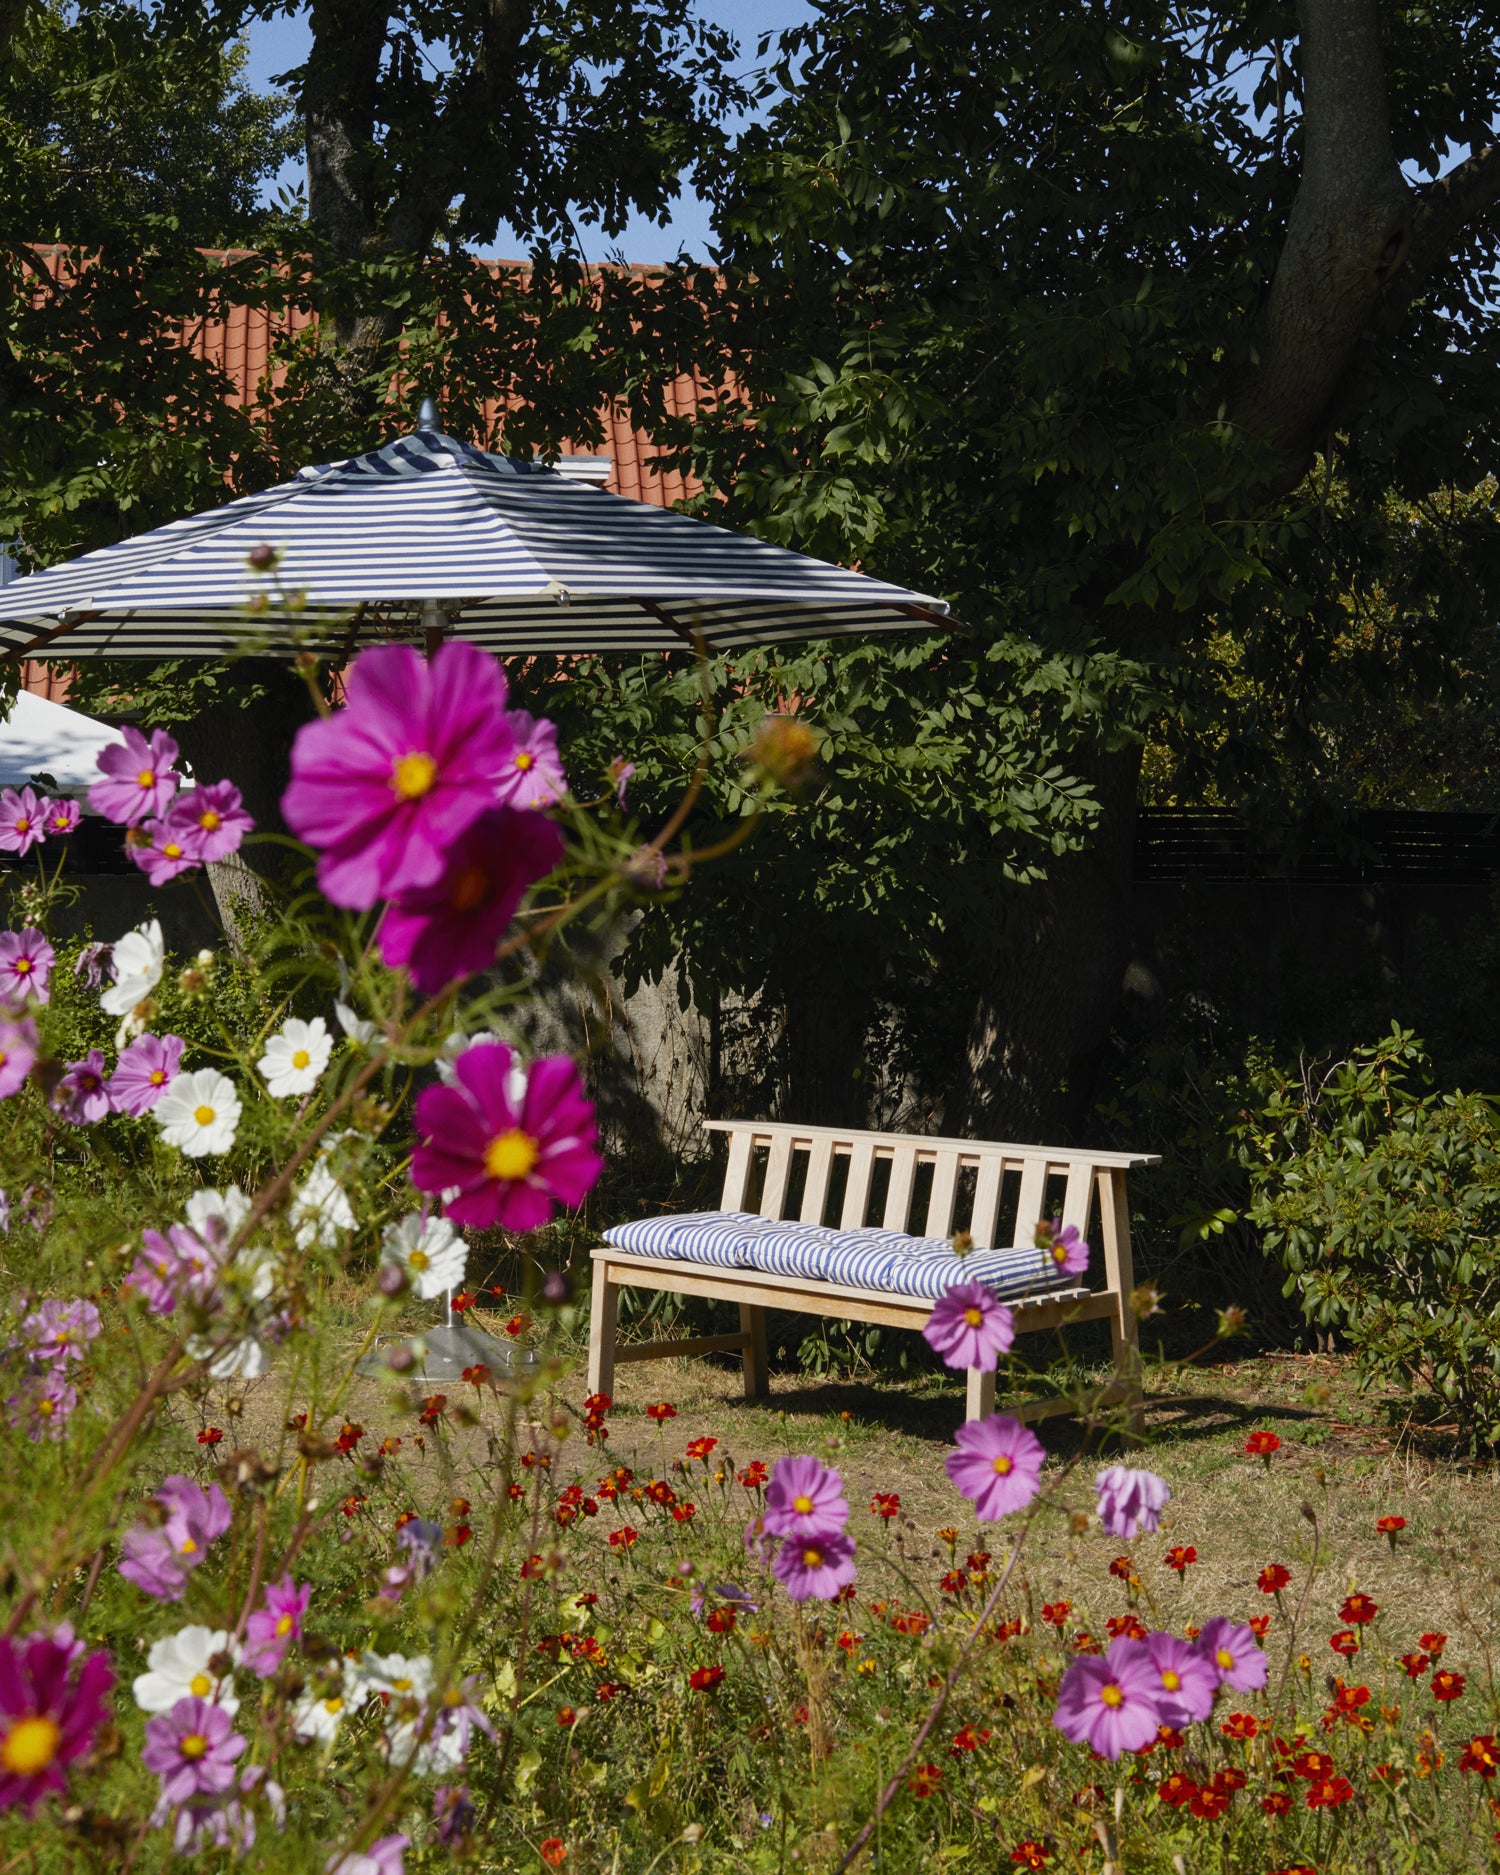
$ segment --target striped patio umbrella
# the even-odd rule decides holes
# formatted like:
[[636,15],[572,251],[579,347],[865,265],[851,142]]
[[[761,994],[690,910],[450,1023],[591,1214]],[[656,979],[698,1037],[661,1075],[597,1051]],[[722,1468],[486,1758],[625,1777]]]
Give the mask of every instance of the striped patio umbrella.
[[[221,656],[240,651],[309,649],[346,656],[371,641],[425,642],[448,631],[500,653],[682,650],[700,633],[709,650],[724,651],[791,640],[947,625],[945,603],[694,519],[619,497],[536,464],[497,457],[429,427],[362,456],[302,470],[294,480],[0,587],[0,655],[9,658]],[[249,556],[264,546],[276,551],[275,574],[254,571]]]

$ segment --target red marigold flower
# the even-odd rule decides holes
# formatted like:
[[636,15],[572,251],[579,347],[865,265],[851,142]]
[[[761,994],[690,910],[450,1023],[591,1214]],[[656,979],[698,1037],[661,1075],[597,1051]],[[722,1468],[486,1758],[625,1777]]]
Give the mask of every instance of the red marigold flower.
[[1135,1573],[1134,1566],[1129,1556],[1118,1556],[1110,1562],[1108,1569],[1111,1576],[1128,1582]]
[[424,1398],[419,1416],[420,1423],[429,1426],[434,1426],[442,1415],[446,1407],[446,1396],[442,1394],[435,1394]]
[[1262,1569],[1257,1579],[1260,1590],[1267,1594],[1276,1594],[1290,1582],[1290,1572],[1282,1565],[1273,1563]]
[[692,1690],[702,1692],[712,1690],[720,1684],[724,1678],[725,1669],[718,1665],[705,1665],[693,1669],[689,1676],[689,1683]]
[[345,1420],[335,1442],[339,1453],[347,1454],[355,1448],[363,1436],[364,1428],[358,1424]]
[[1132,1612],[1121,1616],[1107,1618],[1106,1625],[1107,1631],[1112,1639],[1122,1635],[1135,1640],[1146,1640],[1149,1631]]
[[1459,1771],[1477,1774],[1486,1779],[1495,1777],[1500,1767],[1500,1753],[1497,1749],[1495,1734],[1475,1735],[1465,1747],[1459,1761]]
[[987,1728],[982,1731],[977,1730],[972,1724],[966,1724],[955,1734],[950,1746],[950,1755],[956,1757],[976,1751],[983,1743],[987,1743],[991,1733]]
[[1243,1449],[1248,1455],[1268,1458],[1281,1448],[1281,1441],[1278,1435],[1270,1431],[1254,1431],[1245,1441]]
[[1401,1656],[1401,1662],[1408,1677],[1415,1679],[1421,1677],[1431,1663],[1429,1655],[1422,1652],[1409,1652]]
[[1264,1640],[1270,1625],[1270,1615],[1255,1615],[1249,1617],[1247,1623],[1258,1640]]
[[1010,1860],[1022,1868],[1034,1871],[1040,1870],[1051,1855],[1051,1850],[1043,1843],[1033,1839],[1026,1839],[1014,1847],[1010,1853]]
[[752,1461],[749,1465],[739,1470],[736,1475],[739,1483],[747,1489],[758,1489],[764,1486],[769,1475],[767,1466],[762,1461]]
[[528,1325],[528,1318],[523,1314],[516,1314],[505,1323],[504,1329],[507,1334],[514,1338],[521,1336],[525,1331]]
[[595,1690],[596,1698],[600,1701],[606,1703],[614,1699],[622,1690],[619,1683],[604,1681],[597,1684]]
[[1174,1772],[1157,1785],[1157,1795],[1159,1800],[1175,1808],[1189,1803],[1198,1794],[1199,1786],[1194,1780],[1180,1772]]
[[1267,1815],[1282,1816],[1290,1813],[1293,1803],[1292,1795],[1286,1791],[1274,1791],[1260,1799],[1260,1806]]
[[1071,1602],[1064,1600],[1052,1603],[1044,1604],[1041,1612],[1043,1621],[1060,1629],[1064,1626],[1071,1612]]
[[859,1636],[848,1629],[842,1629],[837,1637],[836,1645],[847,1653],[851,1653],[860,1643],[863,1637]]
[[991,1552],[979,1550],[968,1554],[966,1558],[966,1567],[971,1571],[977,1573],[985,1573],[992,1559]]
[[606,1394],[596,1393],[585,1397],[583,1404],[585,1411],[592,1414],[607,1413],[610,1409],[613,1403],[612,1397]]
[[1399,1515],[1386,1515],[1377,1519],[1375,1526],[1377,1532],[1392,1537],[1398,1532],[1406,1527],[1406,1519]]
[[1340,1609],[1340,1618],[1355,1625],[1365,1625],[1373,1620],[1378,1611],[1378,1604],[1370,1597],[1362,1593],[1356,1592],[1350,1594],[1345,1600]]
[[539,1854],[549,1867],[560,1867],[567,1855],[566,1844],[562,1839],[551,1837],[544,1840],[539,1846]]
[[1349,1686],[1342,1678],[1336,1678],[1335,1683],[1335,1693],[1334,1704],[1339,1711],[1350,1711],[1370,1702],[1371,1695],[1369,1687],[1362,1685]]
[[1433,1696],[1440,1702],[1451,1702],[1463,1694],[1466,1684],[1466,1675],[1444,1669],[1434,1673],[1430,1685]]
[[1330,1637],[1329,1644],[1334,1651],[1344,1657],[1351,1658],[1358,1653],[1360,1645],[1357,1635],[1351,1630],[1345,1629],[1337,1632]]
[[666,1402],[659,1402],[648,1406],[645,1410],[647,1415],[659,1424],[677,1416],[677,1410],[674,1404]]
[[454,1312],[461,1313],[473,1308],[478,1300],[477,1294],[466,1291],[461,1291],[453,1296],[451,1305]]
[[197,1435],[197,1441],[200,1445],[212,1446],[222,1441],[223,1435],[222,1430],[216,1427],[207,1427]]
[[401,1449],[403,1441],[398,1437],[389,1437],[382,1439],[379,1448],[379,1454],[384,1457],[394,1456]]
[[718,1440],[714,1437],[698,1437],[689,1442],[686,1448],[686,1454],[689,1458],[698,1459],[706,1459],[718,1445]]
[[519,1483],[511,1482],[507,1488],[507,1494],[510,1501],[515,1502],[520,1501],[524,1495],[524,1489]]
[[673,1504],[670,1508],[673,1519],[681,1523],[688,1523],[694,1519],[696,1512],[696,1506],[691,1502]]
[[1401,1770],[1387,1762],[1383,1762],[1372,1769],[1370,1775],[1372,1780],[1383,1782],[1394,1787],[1401,1782],[1404,1774]]
[[343,1514],[348,1518],[352,1518],[358,1511],[361,1506],[368,1501],[366,1494],[355,1491],[342,1500],[340,1507]]
[[1247,1787],[1248,1775],[1240,1766],[1229,1765],[1218,1768],[1213,1775],[1213,1787],[1227,1795]]
[[967,1585],[967,1579],[961,1570],[953,1569],[944,1573],[940,1579],[939,1586],[943,1592],[953,1594],[960,1594]]
[[872,1498],[870,1506],[871,1513],[887,1520],[898,1516],[901,1506],[901,1499],[898,1493],[876,1493]]
[[927,1763],[915,1767],[907,1780],[908,1788],[912,1795],[918,1798],[926,1798],[939,1786],[943,1774],[941,1768],[934,1764]]
[[1162,1750],[1174,1750],[1183,1748],[1185,1741],[1183,1733],[1164,1723],[1159,1724],[1156,1743]]
[[723,1634],[733,1631],[736,1624],[736,1615],[734,1609],[727,1607],[721,1607],[711,1610],[707,1615],[705,1624],[709,1632]]
[[1221,1734],[1226,1738],[1238,1740],[1252,1739],[1258,1735],[1259,1725],[1254,1715],[1241,1712],[1231,1712],[1220,1726]]
[[1334,1773],[1334,1762],[1330,1755],[1313,1749],[1295,1754],[1290,1767],[1293,1775],[1311,1782],[1324,1781]]
[[545,1566],[542,1558],[539,1554],[533,1553],[526,1558],[520,1566],[519,1571],[520,1578],[524,1580],[534,1579],[542,1575]]
[[464,1382],[479,1388],[490,1383],[493,1377],[492,1372],[488,1365],[482,1362],[466,1367],[463,1371],[461,1377]]
[[578,1718],[577,1710],[568,1706],[557,1708],[556,1717],[556,1723],[560,1728],[569,1729],[576,1725]]
[[448,1527],[444,1535],[444,1543],[446,1547],[461,1548],[472,1539],[472,1527],[466,1522],[460,1521]]
[[1232,1795],[1210,1785],[1199,1789],[1190,1801],[1189,1806],[1190,1814],[1201,1819],[1210,1820],[1220,1817],[1228,1810]]
[[630,1526],[625,1526],[620,1529],[611,1532],[608,1540],[611,1547],[627,1550],[639,1539],[640,1531]]
[[1183,1576],[1187,1568],[1198,1561],[1198,1554],[1194,1545],[1172,1547],[1166,1554],[1165,1565]]
[[1103,1654],[1103,1648],[1087,1630],[1080,1629],[1075,1632],[1070,1644],[1075,1653],[1094,1655]]
[[1354,1789],[1348,1778],[1341,1775],[1334,1775],[1317,1780],[1309,1786],[1305,1801],[1309,1809],[1337,1807],[1353,1797]]
[[654,1503],[669,1508],[677,1502],[676,1493],[665,1480],[652,1480],[645,1489],[645,1496]]
[[1442,1632],[1430,1631],[1419,1636],[1419,1646],[1434,1659],[1440,1658],[1444,1650],[1448,1637]]
[[289,1430],[305,1430],[307,1423],[307,1415],[305,1411],[291,1415],[288,1419],[287,1424]]

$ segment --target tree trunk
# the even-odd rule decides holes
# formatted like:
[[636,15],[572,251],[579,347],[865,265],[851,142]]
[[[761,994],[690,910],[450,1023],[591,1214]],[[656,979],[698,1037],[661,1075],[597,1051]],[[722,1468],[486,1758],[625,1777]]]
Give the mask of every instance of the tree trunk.
[[1045,883],[1005,893],[1003,921],[993,951],[974,965],[979,986],[960,1080],[950,1089],[942,1126],[945,1134],[1063,1145],[1077,1139],[1086,1120],[1130,952],[1130,893],[1141,751],[1138,744],[1083,765],[1102,810],[1089,845],[1054,861]]
[[846,959],[833,958],[824,966],[808,969],[786,993],[784,1118],[801,1124],[863,1127],[868,1124],[869,1087],[864,1075],[864,1044],[873,1012],[873,1000],[863,974],[846,968]]

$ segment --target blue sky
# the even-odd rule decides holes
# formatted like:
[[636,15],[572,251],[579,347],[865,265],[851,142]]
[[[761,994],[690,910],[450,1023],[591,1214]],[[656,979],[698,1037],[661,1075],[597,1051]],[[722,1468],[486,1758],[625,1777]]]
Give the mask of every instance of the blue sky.
[[[740,70],[749,71],[756,66],[759,35],[807,22],[814,12],[809,0],[697,0],[700,15],[733,31],[741,46]],[[633,218],[618,244],[630,261],[658,262],[673,256],[681,246],[697,256],[705,253],[710,231],[707,210],[695,195],[685,193],[665,229],[639,217]],[[254,24],[249,34],[248,80],[257,87],[267,87],[274,76],[299,64],[306,54],[310,36],[305,13]],[[592,259],[600,259],[613,245],[597,230],[580,229],[586,250],[593,245]],[[493,250],[498,257],[519,257],[524,251],[521,243],[504,228]],[[301,164],[289,164],[278,180],[288,185],[300,179]]]

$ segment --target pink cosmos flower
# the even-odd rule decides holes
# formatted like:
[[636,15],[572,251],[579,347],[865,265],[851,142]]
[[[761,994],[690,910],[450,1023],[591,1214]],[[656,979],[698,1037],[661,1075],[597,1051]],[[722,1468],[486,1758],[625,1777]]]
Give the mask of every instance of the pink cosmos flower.
[[563,856],[564,840],[554,823],[540,814],[504,807],[483,814],[454,842],[441,877],[431,887],[402,894],[388,907],[380,929],[381,954],[388,968],[406,967],[418,991],[434,996],[453,981],[493,965],[497,945],[530,885],[554,869]]
[[201,1306],[210,1302],[217,1288],[221,1269],[222,1236],[216,1244],[208,1241],[185,1225],[171,1225],[165,1234],[149,1228],[142,1233],[143,1247],[123,1285],[134,1288],[155,1313],[171,1314],[180,1300]]
[[1038,1223],[1035,1239],[1037,1247],[1045,1252],[1053,1262],[1059,1275],[1081,1275],[1087,1271],[1090,1258],[1090,1247],[1074,1224],[1063,1228],[1059,1219]]
[[75,975],[88,989],[97,989],[103,979],[103,966],[110,953],[110,945],[98,942],[93,942],[81,948],[74,967]]
[[1159,1701],[1159,1675],[1143,1642],[1122,1636],[1113,1641],[1105,1657],[1078,1655],[1071,1661],[1063,1677],[1052,1723],[1070,1739],[1090,1746],[1098,1755],[1112,1760],[1154,1741],[1163,1718]]
[[417,1099],[414,1118],[419,1141],[412,1158],[411,1178],[420,1191],[459,1193],[445,1204],[446,1214],[458,1223],[526,1232],[547,1223],[557,1205],[578,1205],[596,1181],[604,1163],[597,1153],[594,1109],[584,1094],[577,1066],[565,1056],[545,1057],[531,1065],[519,1104],[510,1091],[512,1052],[505,1044],[481,1042],[465,1050],[454,1063],[454,1085],[428,1087]]
[[80,1300],[69,1302],[53,1298],[43,1301],[23,1318],[21,1326],[27,1345],[27,1352],[33,1360],[65,1364],[83,1358],[87,1344],[98,1336],[101,1326],[98,1310],[91,1302]]
[[311,1599],[311,1585],[297,1586],[288,1573],[279,1584],[269,1584],[265,1590],[264,1607],[250,1615],[246,1624],[246,1638],[241,1660],[259,1677],[268,1678],[278,1670],[290,1646],[301,1639],[303,1619]]
[[68,1420],[77,1406],[77,1392],[61,1371],[55,1370],[27,1377],[6,1403],[7,1422],[12,1430],[23,1430],[32,1443],[61,1440],[65,1435]]
[[512,762],[516,739],[505,709],[506,683],[498,661],[467,642],[451,639],[426,661],[409,647],[381,646],[363,652],[348,670],[345,709],[300,728],[291,754],[292,779],[281,806],[296,835],[320,851],[318,882],[334,904],[366,910],[379,899],[431,887],[442,873],[448,851],[461,834],[496,801]]
[[172,1827],[172,1846],[178,1857],[195,1855],[210,1847],[230,1850],[236,1857],[246,1854],[255,1844],[257,1833],[256,1813],[248,1799],[259,1793],[279,1829],[285,1825],[285,1798],[281,1786],[258,1765],[241,1768],[237,1781],[221,1792],[196,1797],[178,1806],[160,1796],[150,1818],[152,1828]]
[[772,1573],[782,1582],[790,1600],[801,1602],[808,1599],[835,1600],[842,1588],[854,1580],[856,1573],[854,1541],[843,1531],[837,1530],[828,1534],[791,1536],[786,1539],[772,1562]]
[[364,1852],[355,1852],[342,1856],[330,1856],[326,1864],[327,1875],[404,1875],[403,1850],[410,1845],[410,1838],[402,1833],[379,1838]]
[[997,1368],[999,1355],[1010,1348],[1014,1338],[1013,1313],[981,1282],[960,1282],[949,1287],[937,1302],[923,1331],[924,1338],[950,1368],[992,1371]]
[[1205,1719],[1212,1710],[1220,1678],[1213,1666],[1193,1644],[1166,1633],[1156,1632],[1149,1635],[1145,1644],[1157,1679],[1156,1697],[1163,1723],[1178,1729],[1189,1723]]
[[954,1486],[974,1504],[979,1521],[993,1521],[1024,1508],[1037,1494],[1046,1451],[1038,1437],[1020,1422],[1009,1415],[992,1415],[984,1419],[964,1422],[954,1434],[957,1450],[948,1454],[944,1465]]
[[61,799],[48,801],[45,819],[45,830],[48,836],[65,836],[77,829],[81,819],[81,810],[77,802],[70,799]]
[[166,1516],[158,1527],[138,1523],[125,1532],[120,1544],[125,1557],[118,1566],[120,1574],[157,1600],[179,1601],[185,1590],[188,1573],[204,1560],[208,1545],[228,1529],[231,1519],[230,1506],[218,1484],[211,1484],[206,1491],[184,1475],[177,1474],[167,1477],[155,1495]]
[[115,1111],[133,1117],[142,1117],[154,1107],[178,1074],[185,1044],[182,1038],[172,1034],[159,1038],[148,1032],[120,1053],[116,1067],[107,1084],[111,1105]]
[[566,791],[566,779],[558,752],[556,727],[546,719],[534,719],[528,712],[517,710],[510,713],[510,721],[517,745],[510,759],[507,775],[500,788],[498,799],[503,804],[525,809],[541,808],[563,798]]
[[38,1054],[38,1038],[34,1022],[30,1016],[12,1017],[0,1009],[0,1099],[14,1095],[25,1083]]
[[190,1695],[177,1701],[169,1712],[147,1721],[141,1757],[145,1768],[162,1777],[160,1796],[163,1805],[178,1806],[198,1796],[214,1796],[230,1789],[236,1781],[235,1761],[245,1748],[248,1740],[234,1731],[229,1713],[208,1699]]
[[762,1527],[770,1536],[814,1539],[832,1536],[847,1525],[849,1511],[840,1474],[812,1456],[780,1457],[766,1488]]
[[199,864],[190,850],[186,831],[176,829],[171,813],[164,818],[152,817],[131,828],[126,837],[126,849],[133,863],[144,872],[152,887],[158,887]]
[[110,1110],[110,1100],[106,1085],[104,1056],[94,1048],[83,1060],[69,1063],[51,1098],[51,1106],[66,1123],[77,1126],[91,1125],[106,1117]]
[[104,778],[93,784],[88,795],[91,807],[111,821],[132,826],[147,817],[164,815],[171,802],[180,778],[174,766],[179,753],[177,742],[163,731],[153,731],[149,741],[132,725],[123,729],[124,746],[114,744],[99,752],[96,763]]
[[54,949],[40,930],[28,928],[20,932],[0,932],[0,1001],[16,1004],[31,998],[44,1005],[49,999],[49,980],[55,957]]
[[23,1805],[32,1816],[49,1791],[65,1791],[64,1767],[88,1751],[109,1716],[106,1699],[114,1680],[107,1654],[96,1652],[81,1662],[70,1630],[59,1629],[56,1635],[34,1633],[22,1640],[0,1637],[0,1810]]
[[1197,1642],[1198,1650],[1212,1667],[1220,1681],[1235,1690],[1258,1690],[1267,1684],[1269,1664],[1249,1625],[1237,1625],[1227,1617],[1217,1615],[1205,1623]]
[[1153,1532],[1158,1528],[1161,1513],[1172,1494],[1165,1481],[1156,1474],[1115,1464],[1097,1473],[1098,1513],[1107,1534],[1126,1540],[1134,1538],[1139,1531]]
[[618,806],[622,809],[626,806],[627,785],[636,772],[636,765],[617,755],[609,764],[608,774],[615,787]]
[[238,850],[244,838],[255,826],[254,818],[245,810],[240,790],[227,780],[186,791],[177,797],[167,817],[167,826],[197,862],[218,862]]
[[9,787],[0,792],[0,851],[9,851],[23,857],[34,845],[43,842],[46,832],[45,820],[50,803],[45,797],[39,797],[33,788],[27,786],[18,791]]

